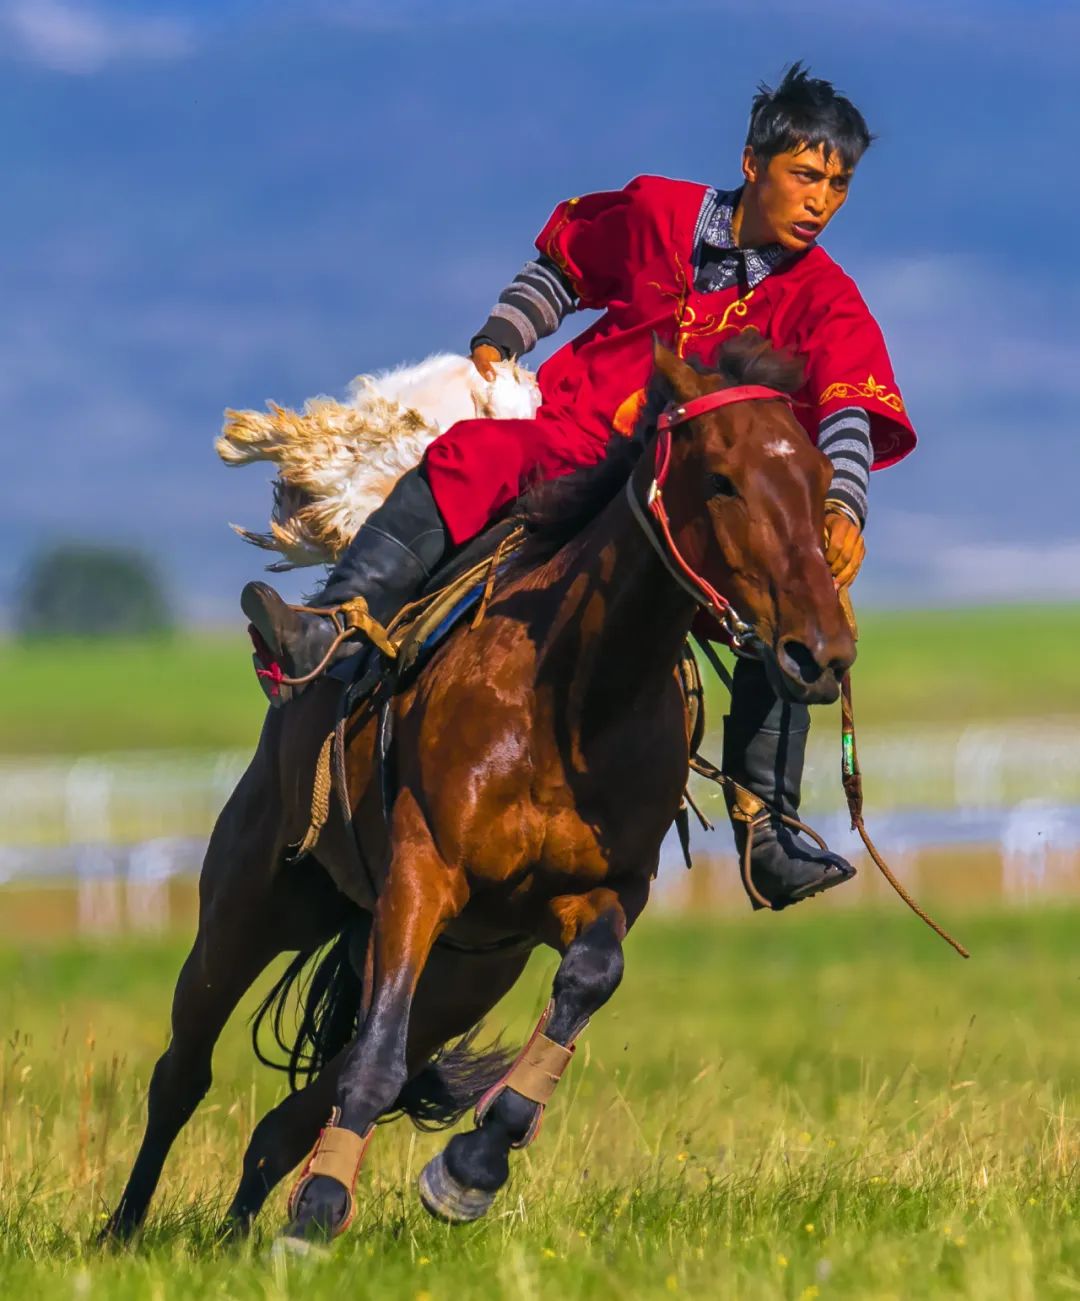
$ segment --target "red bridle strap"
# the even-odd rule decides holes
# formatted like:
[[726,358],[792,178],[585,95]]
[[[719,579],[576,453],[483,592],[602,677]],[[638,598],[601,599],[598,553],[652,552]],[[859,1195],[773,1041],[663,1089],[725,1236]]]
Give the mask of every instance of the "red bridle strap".
[[792,406],[792,399],[790,395],[768,387],[757,385],[741,385],[715,391],[678,405],[666,408],[660,415],[657,422],[658,432],[666,432],[678,424],[727,405],[752,400],[781,400]]
[[645,504],[649,514],[658,527],[663,543],[662,548],[642,517],[630,481],[627,486],[631,504],[672,575],[700,604],[709,609],[735,641],[740,635],[734,626],[737,619],[729,601],[687,563],[675,543],[662,495],[670,464],[671,428],[724,406],[750,400],[782,400],[790,405],[792,400],[789,395],[765,386],[742,385],[716,391],[666,409],[658,418],[654,478],[648,490]]

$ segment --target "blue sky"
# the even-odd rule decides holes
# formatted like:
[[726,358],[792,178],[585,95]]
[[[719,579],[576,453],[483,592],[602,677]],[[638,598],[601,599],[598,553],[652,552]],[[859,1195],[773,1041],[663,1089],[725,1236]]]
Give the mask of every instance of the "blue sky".
[[352,375],[441,349],[463,349],[557,200],[650,171],[731,185],[755,83],[801,57],[855,98],[880,138],[861,166],[849,205],[826,236],[826,246],[855,277],[884,328],[922,443],[913,458],[873,479],[868,564],[856,590],[864,603],[925,603],[1080,594],[1080,524],[1074,504],[1080,467],[1075,391],[1080,345],[1080,277],[1071,247],[1080,201],[1074,150],[1079,133],[1080,6],[1043,3],[714,2],[519,4],[504,9],[443,3],[77,3],[73,0],[0,0],[0,119],[4,124],[5,201],[0,207],[0,393],[7,494],[0,520],[0,611],[31,548],[54,536],[128,540],[155,552],[186,615],[204,621],[233,619],[238,588],[264,561],[227,530],[227,520],[261,526],[269,509],[266,479],[257,469],[225,471],[211,451],[223,408],[341,391]]

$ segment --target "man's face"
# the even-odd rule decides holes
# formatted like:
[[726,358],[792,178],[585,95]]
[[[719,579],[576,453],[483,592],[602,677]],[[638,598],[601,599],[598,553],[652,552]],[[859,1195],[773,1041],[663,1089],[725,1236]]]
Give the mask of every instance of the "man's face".
[[826,162],[822,145],[814,148],[803,146],[775,156],[766,163],[761,162],[749,147],[744,150],[743,171],[747,184],[744,199],[752,210],[754,231],[762,243],[775,242],[792,252],[802,251],[817,239],[846,200],[853,169],[845,167],[835,151]]

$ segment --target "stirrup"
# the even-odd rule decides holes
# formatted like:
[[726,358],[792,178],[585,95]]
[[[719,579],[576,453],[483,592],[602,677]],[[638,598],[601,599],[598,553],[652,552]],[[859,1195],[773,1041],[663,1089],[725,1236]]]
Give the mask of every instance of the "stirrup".
[[386,627],[371,614],[365,596],[359,595],[337,606],[321,607],[294,605],[289,607],[299,612],[313,614],[328,618],[335,628],[337,635],[323,662],[311,676],[320,672],[330,663],[330,658],[342,642],[357,633],[361,633],[378,648],[381,653],[392,659],[397,656],[397,647],[390,639]]
[[297,688],[306,685],[323,674],[332,662],[343,643],[358,634],[364,635],[386,658],[394,659],[398,649],[390,639],[385,627],[371,615],[365,597],[357,596],[338,606],[328,607],[317,607],[301,605],[289,605],[290,610],[328,618],[337,633],[316,668],[301,676],[293,677],[284,674],[276,663],[263,670],[256,669],[259,676],[271,677],[274,687]]
[[[725,774],[721,774],[723,786],[730,795],[729,816],[733,823],[740,823],[744,829],[745,839],[740,864],[742,882],[747,895],[758,908],[777,911],[850,880],[857,874],[849,863],[845,872],[839,865],[847,862],[830,850],[826,841],[814,828],[772,806],[752,791]],[[837,874],[834,880],[824,879],[812,888],[806,887],[778,905],[764,896],[754,882],[751,862],[756,833],[774,818],[794,832],[807,835],[828,858],[822,865],[835,867]]]

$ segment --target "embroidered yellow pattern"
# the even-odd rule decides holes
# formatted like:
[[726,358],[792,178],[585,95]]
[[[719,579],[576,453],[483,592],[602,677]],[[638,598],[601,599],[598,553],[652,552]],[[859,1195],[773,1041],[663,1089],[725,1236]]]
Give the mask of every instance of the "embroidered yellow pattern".
[[755,291],[751,289],[745,296],[730,303],[718,319],[713,313],[707,315],[699,321],[696,310],[688,303],[689,289],[686,275],[677,252],[675,256],[677,289],[670,289],[655,281],[649,282],[649,287],[655,288],[662,296],[675,299],[676,337],[675,344],[676,355],[683,359],[689,339],[721,334],[727,328],[739,331],[742,327],[732,324],[731,317],[743,318],[747,315],[749,302]]
[[749,302],[754,296],[754,290],[750,290],[745,296],[730,303],[719,318],[711,314],[707,315],[699,323],[695,310],[687,304],[684,309],[677,341],[677,354],[683,358],[687,341],[693,338],[701,338],[719,334],[729,328],[740,332],[742,328],[731,323],[731,317],[743,318],[748,314]]
[[685,274],[678,251],[674,255],[677,286],[674,290],[654,281],[648,282],[648,287],[655,288],[661,296],[675,299],[675,317],[677,329],[682,325],[688,294],[688,288]]
[[549,237],[544,250],[547,255],[556,264],[566,277],[578,297],[583,297],[582,287],[571,272],[567,260],[558,247],[556,243],[557,238],[570,221],[573,209],[580,201],[580,197],[574,197],[566,201],[565,210]]
[[904,404],[898,393],[889,391],[886,386],[876,381],[871,373],[864,384],[856,384],[837,382],[829,385],[820,396],[817,404],[821,405],[835,398],[857,397],[876,400],[898,413],[904,413]]

